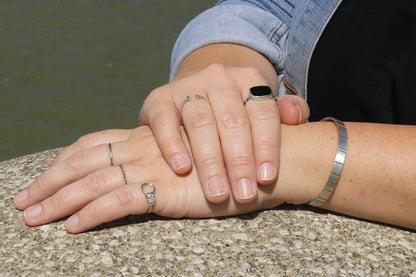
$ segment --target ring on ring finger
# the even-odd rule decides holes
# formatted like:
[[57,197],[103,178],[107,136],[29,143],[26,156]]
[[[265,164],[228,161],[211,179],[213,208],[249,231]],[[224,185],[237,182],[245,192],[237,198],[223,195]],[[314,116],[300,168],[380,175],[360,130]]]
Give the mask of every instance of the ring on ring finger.
[[274,96],[272,91],[270,87],[268,86],[254,86],[249,89],[249,94],[245,101],[244,102],[244,106],[250,100],[259,101],[271,99],[275,99],[273,100],[277,101],[277,98]]

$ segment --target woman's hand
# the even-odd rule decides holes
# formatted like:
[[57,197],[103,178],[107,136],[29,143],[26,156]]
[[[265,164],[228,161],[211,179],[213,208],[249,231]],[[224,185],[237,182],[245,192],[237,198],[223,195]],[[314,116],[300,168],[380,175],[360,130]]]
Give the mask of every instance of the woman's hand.
[[[156,201],[151,211],[162,216],[177,217],[205,217],[230,215],[243,213],[280,204],[284,200],[270,201],[271,193],[275,186],[262,187],[257,200],[247,205],[240,205],[231,198],[227,201],[218,205],[209,203],[204,196],[195,169],[191,170],[187,175],[177,176],[169,167],[162,156],[150,130],[147,126],[130,130],[111,130],[94,133],[84,136],[63,151],[55,160],[52,166],[37,178],[29,186],[15,197],[15,204],[18,209],[24,210],[23,219],[27,225],[34,226],[45,224],[70,215],[65,224],[68,231],[74,233],[81,232],[110,221],[132,214],[143,214],[149,210],[149,205],[145,196],[141,189],[142,184],[148,182],[154,184]],[[111,166],[110,151],[108,142],[112,142],[111,149],[113,166]],[[125,171],[127,186],[124,180],[120,164]]]
[[278,103],[273,99],[257,101],[249,100],[244,104],[249,95],[250,88],[257,86],[270,86],[276,96],[277,90],[275,84],[270,84],[260,71],[253,67],[227,66],[220,64],[212,64],[199,71],[177,79],[166,85],[152,91],[141,108],[140,123],[150,126],[163,155],[173,170],[179,174],[188,173],[192,166],[191,158],[182,140],[180,125],[184,126],[189,139],[200,182],[206,197],[210,202],[221,203],[229,197],[230,186],[235,200],[240,203],[249,203],[257,197],[257,183],[264,185],[272,184],[278,175],[280,152],[280,122],[288,124],[297,124],[306,121],[309,116],[309,110],[305,101],[297,96],[283,96]]

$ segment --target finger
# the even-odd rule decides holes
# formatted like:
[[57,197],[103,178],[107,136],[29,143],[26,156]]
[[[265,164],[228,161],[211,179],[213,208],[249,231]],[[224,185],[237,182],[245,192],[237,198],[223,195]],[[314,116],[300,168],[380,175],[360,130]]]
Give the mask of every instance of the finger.
[[222,150],[233,195],[235,200],[240,203],[248,203],[254,200],[257,195],[256,172],[249,122],[242,104],[240,93],[236,93],[231,90],[240,90],[237,88],[212,87],[211,90],[215,91],[211,99],[212,104],[221,140]]
[[203,190],[208,201],[215,203],[221,203],[229,197],[229,188],[223,157],[221,150],[221,146],[214,116],[212,113],[210,105],[206,97],[202,98],[194,96],[190,100],[182,106],[182,114],[184,126],[190,142],[193,156]]
[[[149,209],[149,204],[144,194],[141,190],[141,184],[134,184],[122,187],[121,187],[106,194],[91,202],[78,212],[67,219],[65,223],[65,226],[68,232],[77,233],[87,230],[102,224],[108,222],[133,214],[145,214]],[[158,211],[158,205],[159,201],[164,202],[163,195],[158,191],[154,191],[157,198],[151,210],[155,212]]]
[[124,141],[124,140],[128,139],[131,133],[131,130],[115,129],[111,130],[106,130],[88,134],[81,137],[74,143],[66,148],[57,156],[53,162],[53,166],[54,165],[66,159],[76,153],[93,147],[98,145],[105,144],[112,142]]
[[291,125],[295,125],[299,124],[304,123],[309,119],[310,112],[309,107],[306,101],[301,97],[293,95],[285,95],[279,99],[279,107],[281,122],[285,124]]
[[[25,189],[15,196],[14,201],[17,208],[22,210],[49,197],[63,187],[76,181],[96,170],[107,167],[111,165],[109,150],[109,144],[98,145],[88,149],[77,152],[68,158],[57,164],[52,166],[39,176]],[[140,160],[144,157],[148,157],[153,154],[148,152],[151,150],[138,147],[143,139],[139,139],[130,140],[126,142],[120,142],[112,144],[112,148],[113,164],[116,165],[129,162],[134,159]]]
[[163,86],[158,90],[154,90],[147,98],[141,110],[139,118],[140,124],[149,124],[164,157],[172,169],[179,174],[185,174],[191,169],[192,165],[191,158],[182,139],[179,125],[180,125],[179,117],[176,106],[172,99],[168,96],[170,91],[166,92]]
[[[41,202],[27,208],[23,213],[23,218],[26,224],[30,226],[36,226],[51,222],[78,211],[88,203],[106,193],[124,185],[124,182],[122,172],[119,166],[114,166],[96,171],[77,181],[63,188],[51,196]],[[128,167],[123,167],[127,176],[129,175]]]
[[257,171],[257,183],[265,185],[270,184],[277,178],[279,165],[280,153],[280,121],[278,105],[274,99],[266,99],[257,101],[251,100],[248,101],[245,106],[250,123]]

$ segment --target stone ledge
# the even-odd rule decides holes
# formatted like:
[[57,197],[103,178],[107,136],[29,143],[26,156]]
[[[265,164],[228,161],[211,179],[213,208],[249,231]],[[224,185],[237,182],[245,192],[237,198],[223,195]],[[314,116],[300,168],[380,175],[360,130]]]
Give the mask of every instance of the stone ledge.
[[82,234],[73,235],[66,232],[61,221],[39,227],[26,227],[21,218],[21,213],[15,209],[12,200],[13,195],[28,185],[31,180],[48,167],[53,158],[62,149],[55,149],[5,161],[0,163],[0,276],[212,276],[311,276],[352,276],[416,276],[416,232],[354,219],[338,215],[319,212],[303,207],[286,207],[235,217],[199,220],[187,219],[168,219],[155,216],[131,216]]

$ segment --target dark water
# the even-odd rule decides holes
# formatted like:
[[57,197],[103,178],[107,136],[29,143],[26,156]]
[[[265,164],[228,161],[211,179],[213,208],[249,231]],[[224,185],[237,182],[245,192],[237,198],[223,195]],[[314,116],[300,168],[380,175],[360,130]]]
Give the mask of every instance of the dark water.
[[137,116],[142,102],[151,89],[163,84],[168,81],[170,51],[178,34],[188,21],[203,10],[213,5],[217,0],[103,0],[83,1],[79,0],[37,1],[8,0],[1,1],[0,16],[0,161],[21,155],[70,144],[84,133],[111,128],[130,128],[138,125]]

